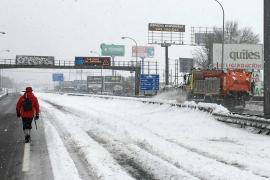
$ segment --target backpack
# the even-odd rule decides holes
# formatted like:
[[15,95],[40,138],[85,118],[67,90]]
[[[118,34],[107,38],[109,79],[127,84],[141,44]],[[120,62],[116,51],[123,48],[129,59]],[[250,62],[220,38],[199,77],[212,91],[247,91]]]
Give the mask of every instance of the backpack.
[[31,99],[27,97],[27,96],[26,94],[23,104],[23,108],[25,112],[33,111],[32,110],[33,108]]

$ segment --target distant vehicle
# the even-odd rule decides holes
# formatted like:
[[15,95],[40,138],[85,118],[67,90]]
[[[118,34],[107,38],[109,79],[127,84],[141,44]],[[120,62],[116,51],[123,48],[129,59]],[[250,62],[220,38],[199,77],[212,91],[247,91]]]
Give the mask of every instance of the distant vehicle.
[[187,93],[188,99],[195,99],[193,100],[199,99],[205,102],[213,102],[218,103],[218,102],[226,104],[237,105],[245,105],[245,101],[249,100],[251,96],[251,81],[252,73],[244,70],[229,70],[225,71],[217,70],[197,70],[193,69],[190,74],[184,76],[185,86],[184,84],[183,88]]

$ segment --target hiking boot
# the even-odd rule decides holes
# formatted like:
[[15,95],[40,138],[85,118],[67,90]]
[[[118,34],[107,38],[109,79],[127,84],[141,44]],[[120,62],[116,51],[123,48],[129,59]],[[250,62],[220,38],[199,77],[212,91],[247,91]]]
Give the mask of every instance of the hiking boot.
[[31,139],[30,135],[26,135],[25,138],[25,143],[29,143]]

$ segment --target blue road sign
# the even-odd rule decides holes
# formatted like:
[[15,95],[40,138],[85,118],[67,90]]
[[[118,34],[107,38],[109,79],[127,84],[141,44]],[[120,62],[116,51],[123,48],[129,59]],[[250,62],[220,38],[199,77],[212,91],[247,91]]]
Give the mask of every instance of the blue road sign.
[[140,77],[140,89],[145,91],[146,90],[159,90],[159,75],[143,74]]
[[64,75],[61,73],[53,73],[53,78],[52,76],[54,82],[55,81],[59,81],[63,82],[64,80]]

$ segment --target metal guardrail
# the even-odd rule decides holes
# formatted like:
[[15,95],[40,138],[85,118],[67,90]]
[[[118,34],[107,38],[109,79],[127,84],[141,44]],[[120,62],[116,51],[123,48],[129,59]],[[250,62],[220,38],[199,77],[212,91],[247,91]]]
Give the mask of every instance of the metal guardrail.
[[244,126],[248,126],[257,128],[270,130],[270,119],[266,119],[260,116],[249,115],[245,115],[229,114],[221,114],[213,113],[213,116],[219,121],[225,122],[228,123],[238,124]]

